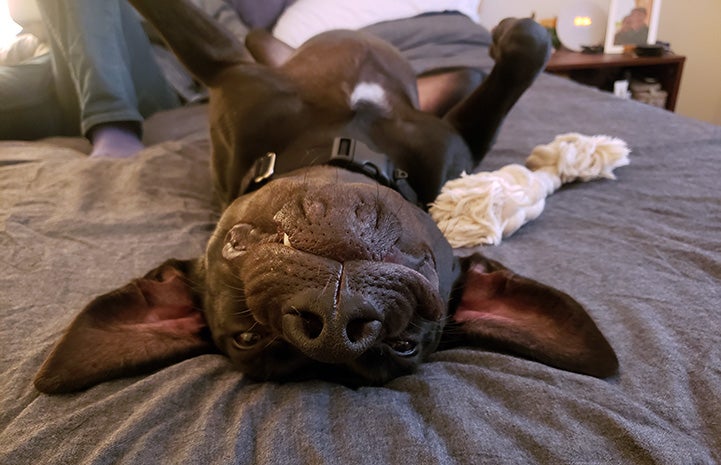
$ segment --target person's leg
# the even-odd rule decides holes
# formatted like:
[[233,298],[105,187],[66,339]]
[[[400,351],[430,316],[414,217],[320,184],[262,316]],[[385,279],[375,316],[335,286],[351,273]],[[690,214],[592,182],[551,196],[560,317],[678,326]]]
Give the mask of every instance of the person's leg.
[[419,97],[419,105],[421,110],[434,114],[440,117],[444,116],[453,106],[472,93],[482,82],[483,75],[480,71],[469,68],[455,69],[438,70],[420,75],[417,79],[417,85]]
[[[145,118],[158,111],[174,108],[180,105],[179,98],[164,76],[162,70],[154,56],[150,42],[140,22],[140,17],[126,0],[114,0],[119,2],[119,7],[122,20],[122,28],[125,46],[126,62],[130,70],[132,80],[137,98],[138,106],[141,115]],[[86,2],[96,2],[99,0],[82,0]]]
[[31,140],[51,136],[68,135],[64,126],[64,117],[56,98],[53,88],[51,64],[49,54],[45,54],[15,65],[0,66],[0,139],[5,140],[10,139]]
[[129,156],[141,149],[141,123],[144,117],[162,109],[173,108],[179,104],[178,98],[169,87],[151,53],[149,42],[134,11],[124,0],[39,0],[39,6],[47,27],[54,61],[54,72],[58,98],[69,120],[76,121],[80,132],[93,142],[93,155]]

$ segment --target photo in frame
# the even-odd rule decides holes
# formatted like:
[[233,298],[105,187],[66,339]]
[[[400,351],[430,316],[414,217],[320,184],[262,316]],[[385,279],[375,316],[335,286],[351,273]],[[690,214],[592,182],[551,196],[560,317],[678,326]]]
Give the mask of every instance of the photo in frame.
[[654,44],[657,38],[658,24],[661,6],[661,0],[611,0],[604,48],[604,53],[622,53],[627,46]]

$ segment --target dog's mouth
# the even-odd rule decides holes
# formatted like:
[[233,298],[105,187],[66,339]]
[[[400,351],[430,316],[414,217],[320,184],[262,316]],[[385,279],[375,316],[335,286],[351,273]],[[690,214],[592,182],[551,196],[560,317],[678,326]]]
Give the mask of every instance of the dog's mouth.
[[[408,339],[398,339],[391,341],[380,341],[352,360],[331,362],[318,360],[309,356],[295,345],[280,336],[262,336],[258,334],[237,333],[234,338],[235,350],[229,350],[228,354],[238,370],[257,381],[300,381],[312,379],[322,379],[354,387],[366,385],[382,385],[397,377],[412,373],[423,360],[425,342],[411,335]],[[435,348],[434,343],[430,342],[426,346]]]

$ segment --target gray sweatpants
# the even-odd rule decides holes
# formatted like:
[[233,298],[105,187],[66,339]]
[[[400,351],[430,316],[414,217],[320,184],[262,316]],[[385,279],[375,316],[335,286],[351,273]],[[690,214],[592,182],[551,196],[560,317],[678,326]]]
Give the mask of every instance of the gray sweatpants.
[[178,106],[179,100],[164,78],[152,54],[149,41],[134,11],[125,0],[37,0],[48,32],[51,53],[15,66],[0,66],[0,139],[30,139],[60,135],[85,135],[90,128],[98,124],[119,121],[141,122],[144,118],[157,111]]

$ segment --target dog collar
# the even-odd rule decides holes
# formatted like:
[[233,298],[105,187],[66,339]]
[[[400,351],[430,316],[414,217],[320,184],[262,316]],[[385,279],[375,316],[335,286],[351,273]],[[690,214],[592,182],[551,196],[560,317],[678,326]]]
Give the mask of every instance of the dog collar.
[[[318,165],[323,164],[335,166],[365,175],[383,185],[396,190],[408,201],[418,205],[418,197],[408,181],[408,175],[407,171],[397,168],[387,155],[373,150],[364,143],[355,139],[344,137],[336,137],[328,159],[313,164]],[[249,171],[242,179],[240,193],[246,194],[259,188],[277,175],[276,168],[276,162],[277,156],[275,152],[269,152],[257,159]]]

